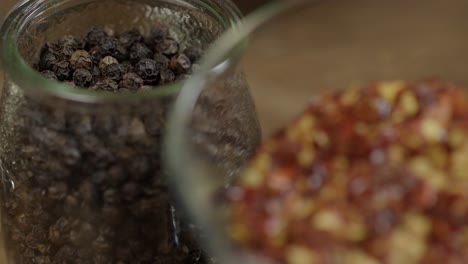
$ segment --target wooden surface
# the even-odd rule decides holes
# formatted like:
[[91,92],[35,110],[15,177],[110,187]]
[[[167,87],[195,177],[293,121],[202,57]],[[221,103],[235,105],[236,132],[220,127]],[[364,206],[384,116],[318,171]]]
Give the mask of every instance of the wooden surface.
[[283,126],[304,109],[308,102],[322,90],[341,89],[357,83],[365,83],[369,81],[402,79],[407,80],[417,80],[432,77],[438,77],[464,85],[468,85],[468,33],[468,0],[450,0],[446,1],[432,0],[352,0],[329,0],[297,10],[286,19],[282,17],[276,18],[274,23],[258,32],[250,41],[250,47],[244,59],[245,69],[258,110],[263,127],[267,134],[278,127]]

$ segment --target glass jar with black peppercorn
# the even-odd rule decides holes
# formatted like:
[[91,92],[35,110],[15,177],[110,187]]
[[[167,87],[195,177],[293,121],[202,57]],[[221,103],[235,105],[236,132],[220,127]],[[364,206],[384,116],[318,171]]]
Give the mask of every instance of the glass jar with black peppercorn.
[[[5,77],[0,105],[1,215],[2,254],[6,252],[9,258],[6,264],[55,263],[209,263],[195,239],[200,235],[194,225],[184,222],[182,214],[175,208],[168,191],[168,176],[162,168],[160,150],[165,127],[166,113],[184,80],[194,72],[204,49],[225,30],[237,23],[240,17],[238,10],[229,0],[177,1],[55,0],[51,1],[33,0],[20,3],[8,16],[1,28],[0,59]],[[233,86],[221,86],[205,94],[206,104],[217,104],[224,116],[223,120],[211,118],[212,112],[201,111],[198,126],[204,127],[214,140],[225,145],[215,150],[219,155],[241,157],[243,153],[250,153],[258,138],[257,125],[253,107],[242,75],[236,74],[231,77],[238,82]],[[233,133],[226,135],[222,128],[229,128]],[[239,118],[251,125],[246,127]]]

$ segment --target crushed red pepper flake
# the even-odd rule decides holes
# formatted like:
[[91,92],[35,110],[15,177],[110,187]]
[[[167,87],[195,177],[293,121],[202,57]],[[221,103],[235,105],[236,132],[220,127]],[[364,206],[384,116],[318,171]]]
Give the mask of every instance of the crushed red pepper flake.
[[436,80],[428,80],[416,83],[399,81],[379,82],[362,87],[354,86],[344,91],[326,93],[313,103],[294,121],[261,146],[251,164],[235,186],[230,189],[230,203],[229,234],[236,243],[248,253],[261,255],[281,264],[380,264],[411,264],[468,263],[468,102],[462,87]]

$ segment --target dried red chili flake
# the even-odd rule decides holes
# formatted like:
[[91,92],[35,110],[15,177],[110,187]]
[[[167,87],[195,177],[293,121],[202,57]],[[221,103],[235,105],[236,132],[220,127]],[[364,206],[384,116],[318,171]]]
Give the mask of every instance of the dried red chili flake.
[[443,261],[451,263],[468,263],[468,102],[462,87],[436,80],[430,80],[417,83],[399,81],[381,82],[323,95],[295,120],[260,147],[257,154],[232,190],[236,195],[230,198],[229,234],[236,243],[248,253],[262,255],[280,264],[375,264],[379,263],[438,264]]

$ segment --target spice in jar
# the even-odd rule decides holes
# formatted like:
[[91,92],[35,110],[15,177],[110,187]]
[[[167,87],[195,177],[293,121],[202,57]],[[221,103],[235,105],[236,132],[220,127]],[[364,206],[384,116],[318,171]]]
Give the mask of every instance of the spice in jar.
[[248,167],[228,193],[229,205],[229,235],[246,253],[260,255],[277,263],[292,264],[325,264],[344,263],[348,264],[405,263],[409,264],[468,263],[468,101],[462,87],[436,80],[412,83],[400,81],[378,82],[337,92],[324,93],[295,120],[262,145]]
[[[128,73],[134,72],[143,80],[145,84],[154,86],[170,84],[176,80],[185,79],[183,75],[190,74],[192,66],[201,56],[201,49],[197,47],[188,47],[183,50],[178,49],[181,45],[171,35],[170,30],[154,29],[153,33],[146,37],[136,30],[126,31],[119,35],[111,36],[104,29],[92,28],[83,39],[71,36],[65,36],[56,43],[48,43],[43,47],[38,64],[38,70],[46,77],[53,80],[57,79],[63,82],[72,84],[77,87],[92,87],[92,90],[115,91],[137,91],[141,86],[139,81],[127,80],[123,81],[123,76]],[[110,79],[122,84],[119,89],[109,89],[107,80],[103,83],[102,79]],[[94,77],[89,81],[89,72]],[[127,88],[132,81],[131,89]],[[135,84],[140,86],[135,88]]]
[[[208,263],[196,241],[194,227],[182,221],[178,211],[174,210],[168,191],[166,176],[161,168],[160,147],[166,112],[171,98],[149,103],[105,105],[95,104],[93,109],[80,109],[61,107],[59,98],[49,105],[29,96],[23,96],[18,92],[4,97],[0,118],[9,124],[8,129],[0,131],[2,140],[2,197],[3,205],[2,218],[8,243],[8,251],[16,264],[47,263],[89,264],[134,263]],[[48,43],[42,49],[37,70],[46,78],[64,83],[78,89],[106,92],[140,92],[144,84],[151,85],[150,89],[158,89],[159,85],[173,83],[183,71],[184,77],[191,72],[186,63],[184,70],[175,72],[168,65],[172,57],[184,56],[170,31],[154,29],[161,34],[145,36],[134,30],[117,35],[111,35],[102,29],[94,28],[83,38],[67,36],[54,43]]]

